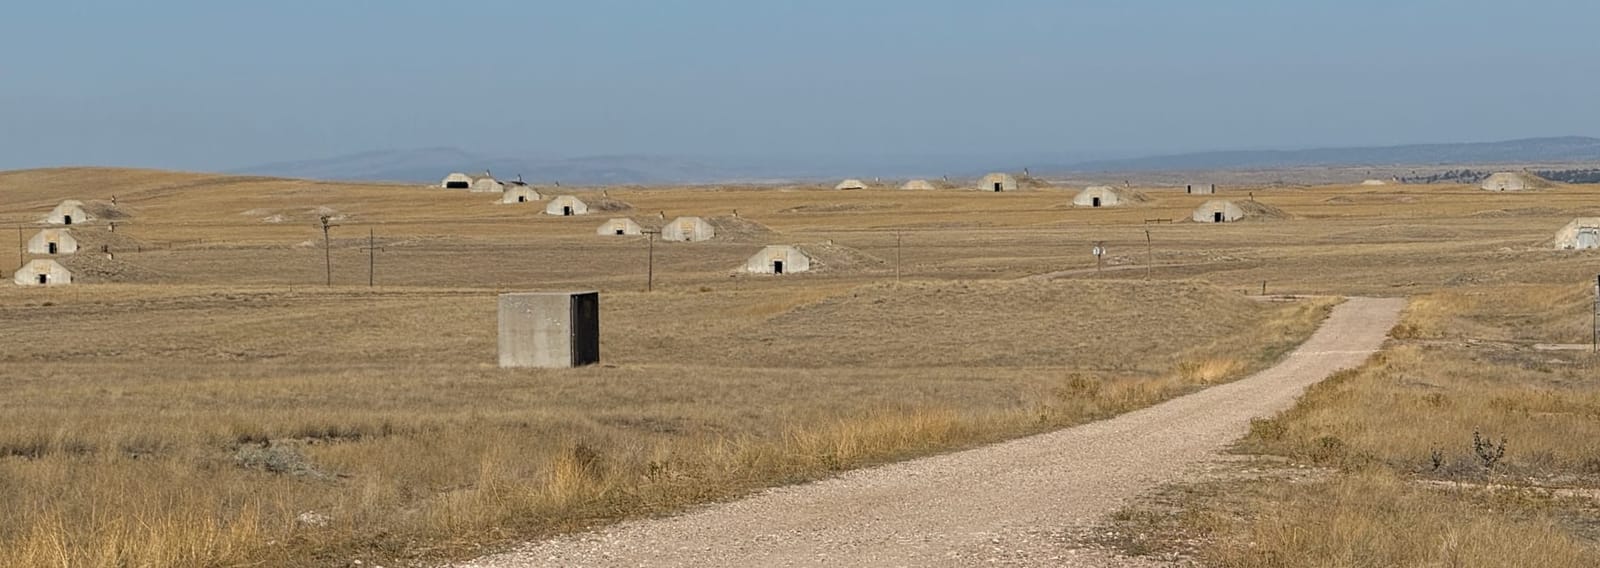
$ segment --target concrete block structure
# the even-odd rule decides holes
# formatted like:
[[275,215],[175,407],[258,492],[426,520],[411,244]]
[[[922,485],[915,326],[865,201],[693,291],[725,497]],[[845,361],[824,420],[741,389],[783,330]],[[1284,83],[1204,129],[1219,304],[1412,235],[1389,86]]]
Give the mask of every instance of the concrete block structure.
[[73,278],[72,273],[54,260],[44,259],[34,259],[15,272],[13,280],[17,286],[55,286],[72,284]]
[[1192,221],[1202,223],[1221,223],[1238,221],[1245,216],[1244,210],[1239,206],[1231,201],[1221,200],[1206,201],[1192,213]]
[[497,192],[502,192],[506,190],[507,184],[494,178],[486,172],[484,176],[474,177],[469,189],[471,192],[482,192],[486,193]]
[[83,202],[75,200],[65,200],[52,210],[45,219],[45,223],[56,225],[71,225],[84,223],[94,220],[83,207]]
[[981,178],[978,184],[978,189],[982,191],[999,192],[1016,191],[1018,188],[1018,183],[1015,177],[1009,174],[1003,173],[990,173]]
[[1185,186],[1186,194],[1203,195],[1216,194],[1216,188],[1215,184],[1205,183],[1207,184],[1189,184]]
[[642,227],[636,222],[629,218],[612,218],[601,225],[596,229],[596,234],[602,236],[634,236],[641,235],[643,231]]
[[540,293],[508,293],[499,295],[498,326],[499,367],[504,368],[573,368],[598,363],[600,359],[600,332],[599,293],[594,291]]
[[715,236],[715,229],[711,224],[699,217],[679,217],[661,228],[661,238],[666,241],[687,242],[693,242],[709,240]]
[[547,204],[545,213],[549,215],[564,216],[568,216],[587,215],[589,211],[587,204],[573,196],[569,195],[562,195],[554,198]]
[[1095,208],[1104,207],[1117,207],[1125,204],[1122,194],[1112,186],[1091,186],[1080,192],[1073,200],[1074,206]]
[[859,190],[867,188],[866,184],[860,180],[856,179],[845,179],[835,186],[835,190]]
[[1555,247],[1559,250],[1583,250],[1600,249],[1600,217],[1587,217],[1574,220],[1557,233],[1555,240]]
[[447,175],[441,182],[440,187],[447,189],[453,189],[470,190],[473,183],[474,178],[464,173],[454,172]]
[[935,186],[926,180],[917,179],[915,180],[911,180],[902,185],[899,189],[906,190],[932,190],[936,189]]
[[501,198],[501,203],[507,204],[538,202],[541,198],[540,194],[529,186],[520,184],[512,184],[507,187]]
[[1544,189],[1549,186],[1548,182],[1531,174],[1520,172],[1499,172],[1491,175],[1480,184],[1481,189],[1489,191],[1522,191]]
[[62,255],[75,254],[79,249],[78,242],[67,229],[43,229],[35,235],[28,241],[26,249],[28,254],[43,255]]
[[787,245],[774,245],[766,247],[748,259],[744,268],[744,272],[760,274],[783,274],[805,272],[811,270],[811,259],[802,251],[796,247]]

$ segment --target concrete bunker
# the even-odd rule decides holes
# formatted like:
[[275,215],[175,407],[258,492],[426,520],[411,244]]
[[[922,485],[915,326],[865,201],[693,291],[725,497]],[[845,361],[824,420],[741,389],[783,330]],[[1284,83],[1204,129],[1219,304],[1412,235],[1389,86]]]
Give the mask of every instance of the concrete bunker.
[[42,229],[28,241],[26,249],[28,254],[45,255],[66,255],[76,253],[79,249],[79,244],[67,229]]
[[541,199],[540,194],[529,186],[520,184],[514,184],[507,187],[503,194],[500,202],[504,204],[510,204],[536,202]]
[[636,222],[629,218],[613,218],[600,225],[596,230],[596,234],[602,236],[634,236],[643,234],[643,228]]
[[46,216],[45,223],[50,224],[68,226],[88,222],[94,220],[84,208],[82,202],[77,200],[65,200],[58,205]]
[[587,215],[589,211],[588,206],[582,201],[571,195],[563,195],[554,198],[547,205],[545,213],[549,215],[564,216],[570,216]]
[[748,259],[744,268],[744,272],[759,274],[774,274],[778,275],[792,273],[805,272],[811,270],[811,258],[797,247],[788,245],[772,245],[766,247]]
[[1216,184],[1206,183],[1204,184],[1188,184],[1185,186],[1186,194],[1203,195],[1216,194]]
[[712,224],[699,217],[679,217],[661,228],[661,238],[666,241],[687,242],[705,241],[714,238],[716,232]]
[[1073,202],[1074,206],[1095,208],[1106,207],[1116,207],[1124,205],[1136,200],[1132,194],[1128,194],[1109,186],[1091,186],[1080,192],[1075,196]]
[[982,177],[978,184],[978,189],[982,191],[999,192],[1017,191],[1018,187],[1018,183],[1015,177],[1009,174],[996,172],[988,174]]
[[1559,250],[1587,250],[1600,249],[1600,217],[1588,217],[1575,219],[1558,232],[1555,239],[1555,247]]
[[934,185],[926,180],[919,179],[915,179],[906,182],[899,188],[903,190],[932,190],[936,189]]
[[1549,184],[1546,180],[1525,172],[1499,172],[1491,175],[1480,184],[1481,189],[1489,191],[1522,191],[1544,189],[1548,188]]
[[465,190],[470,189],[474,181],[472,177],[464,173],[456,172],[452,172],[443,178],[439,186],[445,189],[458,189]]
[[500,294],[498,310],[498,338],[499,366],[503,368],[570,368],[594,364],[600,362],[600,317],[599,294],[594,291],[526,293]]
[[860,180],[851,178],[853,179],[846,179],[837,184],[834,189],[839,190],[861,190],[867,188],[866,184]]
[[47,259],[34,259],[15,272],[13,280],[17,286],[54,286],[71,284],[73,279],[72,273],[56,261]]
[[1192,213],[1193,222],[1208,223],[1221,223],[1238,221],[1245,216],[1244,210],[1232,201],[1220,200],[1212,200],[1204,203]]

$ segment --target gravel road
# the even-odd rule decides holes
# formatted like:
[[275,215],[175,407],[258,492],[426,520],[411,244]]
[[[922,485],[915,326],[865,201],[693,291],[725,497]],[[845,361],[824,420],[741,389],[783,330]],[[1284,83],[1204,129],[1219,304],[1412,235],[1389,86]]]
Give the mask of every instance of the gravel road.
[[675,517],[628,522],[593,532],[528,544],[514,551],[469,562],[461,568],[513,568],[543,566],[717,566],[740,567],[821,566],[1104,566],[1109,560],[1063,542],[1069,528],[1089,525],[1154,485],[1183,480],[1189,471],[1244,434],[1251,418],[1269,415],[1290,406],[1303,389],[1337,371],[1359,365],[1380,347],[1397,321],[1404,300],[1356,298],[1339,305],[1309,340],[1276,366],[1245,379],[1095,423],[970,450],[850,472],[825,481],[772,489],[738,501],[707,506]]

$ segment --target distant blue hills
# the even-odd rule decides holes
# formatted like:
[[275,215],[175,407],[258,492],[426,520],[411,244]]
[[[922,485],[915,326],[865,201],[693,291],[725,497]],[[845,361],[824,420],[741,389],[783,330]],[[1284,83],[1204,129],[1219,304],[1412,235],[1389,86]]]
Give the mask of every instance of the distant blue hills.
[[1600,163],[1600,138],[1569,136],[1476,143],[1457,143],[1294,150],[1246,150],[1203,152],[1119,159],[1078,160],[1050,154],[1002,156],[942,156],[878,158],[870,157],[698,158],[640,155],[596,156],[548,159],[501,157],[452,148],[434,148],[376,151],[322,159],[273,163],[235,169],[231,173],[317,179],[413,182],[434,182],[454,170],[478,175],[487,170],[503,180],[520,176],[530,183],[588,185],[753,182],[832,179],[846,177],[968,177],[995,170],[1018,171],[1028,167],[1035,174],[1055,175],[1076,173],[1244,170],[1304,167],[1550,163]]

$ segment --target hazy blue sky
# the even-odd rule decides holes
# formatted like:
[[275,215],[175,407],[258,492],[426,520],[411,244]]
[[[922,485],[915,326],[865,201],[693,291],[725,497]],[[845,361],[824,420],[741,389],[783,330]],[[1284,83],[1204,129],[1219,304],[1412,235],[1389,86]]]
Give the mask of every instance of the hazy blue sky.
[[213,169],[381,149],[444,146],[523,157],[633,153],[674,155],[1116,153],[1486,140],[1600,132],[1600,2],[1451,0],[1253,0],[1073,2],[1057,0],[703,1],[139,1],[11,0],[0,15],[0,168],[87,164]]

